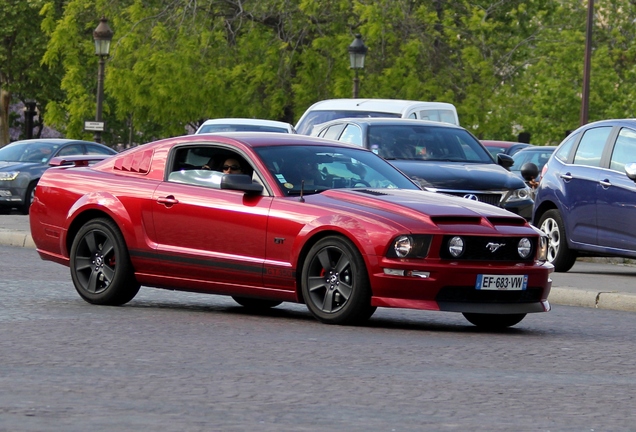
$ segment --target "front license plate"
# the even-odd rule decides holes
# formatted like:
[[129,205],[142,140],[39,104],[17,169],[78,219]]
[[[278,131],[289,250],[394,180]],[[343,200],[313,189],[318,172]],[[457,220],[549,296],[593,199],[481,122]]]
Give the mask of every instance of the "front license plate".
[[499,290],[503,291],[520,290],[526,290],[528,279],[528,275],[491,275],[481,274],[477,276],[476,289],[479,290]]

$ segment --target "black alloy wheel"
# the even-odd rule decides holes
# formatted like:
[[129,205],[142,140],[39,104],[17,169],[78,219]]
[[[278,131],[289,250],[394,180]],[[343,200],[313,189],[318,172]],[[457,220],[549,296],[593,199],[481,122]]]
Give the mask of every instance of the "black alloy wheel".
[[329,324],[356,325],[367,321],[377,309],[370,305],[371,293],[369,279],[364,261],[360,253],[350,241],[340,236],[329,236],[318,241],[310,250],[304,262],[301,279],[303,297],[310,312],[320,321]]
[[73,282],[78,293],[87,302],[100,305],[122,305],[132,300],[140,289],[140,284],[136,281],[129,255],[123,236],[114,222],[110,219],[100,218],[88,222],[79,231],[73,241],[70,256],[70,269]]

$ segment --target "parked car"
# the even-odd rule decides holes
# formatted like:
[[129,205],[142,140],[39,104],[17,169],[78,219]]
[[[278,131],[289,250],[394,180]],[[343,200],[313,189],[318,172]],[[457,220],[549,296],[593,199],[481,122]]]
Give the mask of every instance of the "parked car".
[[506,169],[513,164],[512,157],[505,155],[498,155],[496,164],[487,151],[474,136],[462,127],[444,123],[402,119],[376,118],[353,118],[335,120],[316,127],[314,132],[316,136],[355,144],[369,149],[388,160],[396,167],[430,191],[439,192],[484,202],[504,208],[531,220],[533,201],[530,196],[532,192],[521,179]]
[[572,267],[578,256],[615,257],[636,258],[636,120],[631,119],[594,122],[581,127],[568,136],[557,148],[543,169],[542,179],[537,190],[533,220],[549,237],[549,259],[558,272],[566,272]]
[[[518,216],[499,208],[477,202],[423,191],[412,181],[376,154],[358,147],[295,134],[229,133],[176,137],[140,146],[88,167],[63,167],[49,169],[40,181],[30,215],[31,233],[41,258],[70,266],[72,280],[79,295],[90,304],[121,305],[133,299],[141,285],[154,287],[228,295],[247,308],[264,309],[286,302],[305,303],[313,316],[324,323],[354,324],[366,321],[378,306],[461,312],[473,324],[485,327],[506,327],[518,323],[527,313],[549,311],[550,265],[544,263],[545,235]],[[232,156],[242,168],[241,175],[199,169],[211,158],[220,159]]]
[[314,126],[328,121],[342,118],[373,117],[384,117],[418,119],[444,122],[459,125],[457,111],[453,104],[441,102],[429,102],[391,99],[332,99],[318,102],[308,108],[298,121],[296,128],[299,134],[312,135]]
[[481,140],[481,142],[491,154],[495,159],[499,153],[506,154],[512,156],[517,152],[523,149],[528,147],[532,147],[531,144],[515,142],[506,141],[488,140]]
[[271,120],[243,118],[220,118],[207,120],[197,129],[196,134],[223,132],[244,131],[268,132],[289,133],[296,133],[295,128],[289,123]]
[[28,214],[35,188],[44,171],[49,168],[48,162],[55,156],[84,155],[112,155],[118,152],[102,144],[86,141],[67,139],[53,139],[43,138],[17,141],[0,148],[0,208],[8,209],[17,208],[24,214]]
[[[541,171],[557,147],[555,146],[530,146],[520,150],[512,155],[514,162],[510,169],[510,171],[516,174],[521,178],[525,180],[527,184],[533,188],[536,188],[541,179]],[[532,164],[532,175],[528,175],[526,172],[530,167],[528,166]]]

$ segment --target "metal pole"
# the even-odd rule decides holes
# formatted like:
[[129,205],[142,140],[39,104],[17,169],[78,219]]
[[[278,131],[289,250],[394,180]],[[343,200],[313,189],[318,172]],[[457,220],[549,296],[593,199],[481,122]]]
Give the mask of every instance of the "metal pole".
[[355,73],[353,81],[353,98],[358,98],[359,90],[359,86],[358,69],[354,69]]
[[[102,114],[103,94],[104,78],[105,60],[105,56],[100,56],[98,71],[97,94],[96,119],[97,123],[102,121]],[[94,141],[101,144],[101,131],[95,131],[94,137]]]
[[594,0],[588,0],[588,9],[587,20],[586,37],[583,80],[582,99],[580,122],[580,126],[587,124],[588,120],[589,100],[590,75],[591,61],[592,32],[593,28]]

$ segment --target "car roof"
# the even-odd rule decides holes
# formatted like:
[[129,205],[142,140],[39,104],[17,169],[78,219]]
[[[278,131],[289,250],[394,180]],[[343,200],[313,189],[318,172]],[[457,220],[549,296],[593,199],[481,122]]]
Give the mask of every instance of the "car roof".
[[528,146],[532,146],[532,144],[526,143],[516,142],[510,141],[488,140],[480,140],[483,145],[487,147],[490,146],[496,147],[507,148],[517,145]]
[[95,142],[83,140],[76,139],[58,138],[33,138],[35,139],[30,139],[15,141],[8,144],[12,144],[45,143],[58,144],[75,143],[80,143],[93,144],[104,145]]
[[442,122],[426,120],[399,118],[369,117],[364,117],[362,118],[344,118],[336,119],[320,124],[314,126],[314,130],[321,129],[331,124],[347,123],[351,123],[371,125],[395,125],[426,126],[448,128],[465,129],[462,127],[454,124]]
[[308,110],[339,110],[362,111],[371,111],[393,113],[402,113],[414,106],[420,106],[429,108],[433,107],[454,109],[454,105],[444,102],[435,102],[389,99],[332,99],[320,101],[313,104]]
[[272,126],[283,127],[287,128],[292,125],[288,123],[279,121],[263,119],[243,118],[218,118],[214,119],[210,119],[205,121],[202,125],[219,124],[247,125]]
[[544,151],[549,150],[547,151],[551,151],[556,150],[557,146],[544,146],[532,145],[534,146],[525,147],[514,154],[522,153]]

